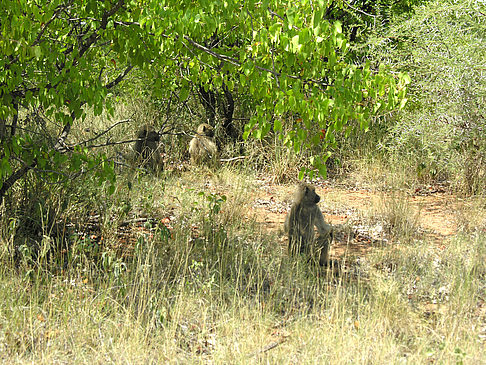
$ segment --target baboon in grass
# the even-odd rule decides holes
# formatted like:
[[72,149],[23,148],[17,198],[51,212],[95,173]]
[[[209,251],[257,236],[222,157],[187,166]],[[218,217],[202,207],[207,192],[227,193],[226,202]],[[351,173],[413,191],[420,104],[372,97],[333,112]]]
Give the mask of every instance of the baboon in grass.
[[189,147],[189,151],[191,159],[191,163],[195,165],[204,162],[211,162],[217,164],[218,160],[218,150],[216,145],[213,140],[214,132],[213,127],[206,123],[204,123],[199,125],[197,129],[197,133],[194,137],[190,142]]
[[138,131],[137,135],[137,139],[134,146],[135,158],[137,162],[140,166],[148,166],[154,170],[158,171],[163,169],[163,162],[159,151],[158,150],[160,138],[159,134],[155,131],[145,126]]
[[[312,260],[319,260],[319,264],[323,266],[328,264],[329,247],[332,239],[332,227],[325,222],[323,215],[317,204],[320,200],[320,196],[315,192],[315,188],[309,184],[301,183],[297,186],[290,212],[286,216],[284,228],[286,233],[288,233],[289,245],[289,254],[294,255],[300,253],[308,254]],[[318,237],[315,236],[314,227],[317,227]]]

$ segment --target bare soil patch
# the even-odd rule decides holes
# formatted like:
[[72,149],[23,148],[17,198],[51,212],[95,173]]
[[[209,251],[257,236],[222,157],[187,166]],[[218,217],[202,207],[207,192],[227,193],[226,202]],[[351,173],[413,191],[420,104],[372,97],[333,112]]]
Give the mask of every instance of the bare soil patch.
[[[374,247],[392,243],[392,239],[388,237],[382,223],[373,223],[373,216],[383,210],[386,204],[392,204],[392,199],[406,199],[401,203],[409,205],[411,213],[417,221],[419,232],[437,244],[443,245],[452,236],[456,234],[458,229],[455,214],[458,202],[456,197],[452,194],[438,190],[428,191],[418,190],[413,194],[394,194],[366,189],[336,187],[326,182],[315,188],[321,198],[320,207],[324,214],[327,221],[335,227],[335,241],[331,249],[331,256],[337,259],[346,255],[357,256],[364,255]],[[251,208],[251,215],[269,231],[277,233],[282,244],[286,245],[286,238],[283,232],[283,225],[286,213],[290,208],[294,186],[288,185],[270,185],[262,182],[262,186],[257,192]]]

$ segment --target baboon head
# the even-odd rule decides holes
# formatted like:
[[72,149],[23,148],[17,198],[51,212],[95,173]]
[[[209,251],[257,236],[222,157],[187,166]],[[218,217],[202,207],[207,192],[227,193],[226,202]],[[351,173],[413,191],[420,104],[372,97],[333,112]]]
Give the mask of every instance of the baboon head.
[[320,197],[315,191],[315,187],[305,183],[302,183],[298,185],[298,186],[295,197],[295,202],[298,203],[304,204],[306,206],[310,206],[316,204],[320,201]]
[[209,137],[213,137],[214,135],[214,131],[213,127],[206,123],[203,123],[199,125],[197,129],[197,134],[200,135]]
[[137,136],[138,139],[143,141],[144,142],[159,142],[160,138],[159,134],[156,131],[152,130],[148,130],[147,127],[143,127],[139,132]]

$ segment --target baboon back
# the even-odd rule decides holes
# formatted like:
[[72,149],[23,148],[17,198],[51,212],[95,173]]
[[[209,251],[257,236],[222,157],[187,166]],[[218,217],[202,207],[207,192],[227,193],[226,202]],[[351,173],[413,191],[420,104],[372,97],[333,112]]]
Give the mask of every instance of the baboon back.
[[197,128],[197,133],[194,137],[190,142],[189,147],[189,151],[191,158],[191,162],[194,164],[199,164],[203,162],[210,162],[216,160],[218,156],[218,152],[217,147],[211,137],[214,136],[213,129],[209,124],[203,123]]
[[163,169],[163,163],[162,159],[158,150],[160,138],[159,134],[155,131],[151,130],[144,126],[137,134],[137,141],[135,142],[134,149],[136,159],[139,166],[149,166],[155,170],[159,170]]
[[[289,254],[304,253],[309,254],[313,257],[318,259],[321,264],[327,263],[328,254],[328,250],[330,242],[331,226],[325,222],[324,218],[317,204],[320,200],[320,196],[315,192],[315,188],[307,184],[299,184],[296,190],[293,203],[290,212],[287,214],[284,229],[288,233],[289,247]],[[313,226],[317,227],[319,236],[316,238]]]

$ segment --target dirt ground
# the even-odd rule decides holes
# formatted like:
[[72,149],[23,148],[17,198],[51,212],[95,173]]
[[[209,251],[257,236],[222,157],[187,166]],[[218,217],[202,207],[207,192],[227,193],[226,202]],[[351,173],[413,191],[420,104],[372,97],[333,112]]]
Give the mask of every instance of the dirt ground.
[[[387,230],[386,212],[399,214],[404,213],[413,221],[419,239],[421,235],[438,245],[445,245],[450,237],[454,236],[457,232],[458,228],[456,212],[460,203],[456,196],[443,190],[431,188],[417,190],[413,194],[407,193],[391,193],[365,189],[334,186],[327,182],[316,184],[316,191],[321,197],[320,207],[327,221],[333,225],[336,233],[334,242],[331,249],[331,257],[338,258],[344,255],[355,255],[359,256],[365,254],[374,247],[392,243],[394,239]],[[269,230],[278,233],[283,246],[287,240],[282,231],[286,213],[290,208],[294,186],[284,186],[267,184],[263,181],[252,206],[252,214]]]

